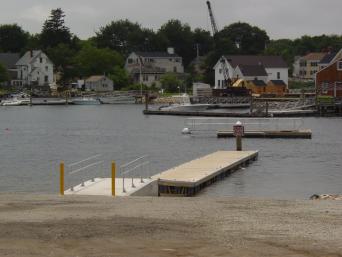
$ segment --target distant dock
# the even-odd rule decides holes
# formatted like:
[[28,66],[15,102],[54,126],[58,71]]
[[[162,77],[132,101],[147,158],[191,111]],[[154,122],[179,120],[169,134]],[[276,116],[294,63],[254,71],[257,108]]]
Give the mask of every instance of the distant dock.
[[219,151],[195,160],[189,162],[156,175],[151,178],[158,180],[158,188],[159,196],[185,196],[183,197],[193,196],[199,192],[204,188],[224,178],[234,172],[242,166],[247,166],[251,162],[257,160],[258,155],[258,151]]
[[[300,130],[274,131],[246,131],[244,135],[244,137],[249,138],[294,138],[311,139],[312,137],[312,132],[309,128],[304,130]],[[224,138],[235,137],[233,131],[218,131],[217,133],[217,137],[220,138]]]

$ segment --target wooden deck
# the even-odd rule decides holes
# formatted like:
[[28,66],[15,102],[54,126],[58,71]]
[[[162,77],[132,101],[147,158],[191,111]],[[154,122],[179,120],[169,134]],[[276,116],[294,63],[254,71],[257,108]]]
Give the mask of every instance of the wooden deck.
[[224,178],[235,171],[242,166],[248,165],[250,161],[255,161],[258,156],[258,151],[243,151],[239,152],[235,151],[219,151],[201,158],[193,160],[189,162],[161,173],[154,176],[153,179],[158,179],[159,191],[159,196],[164,196],[168,195],[175,196],[193,196],[205,187],[210,185],[215,182]]
[[[249,138],[296,138],[311,139],[312,137],[312,131],[309,129],[305,129],[303,130],[299,130],[269,131],[246,131],[244,137]],[[233,131],[218,131],[217,136],[219,138],[235,137]]]

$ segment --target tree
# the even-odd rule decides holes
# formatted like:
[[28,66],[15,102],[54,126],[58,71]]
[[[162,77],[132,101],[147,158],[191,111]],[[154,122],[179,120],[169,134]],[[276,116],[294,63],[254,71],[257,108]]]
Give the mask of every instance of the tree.
[[196,53],[194,40],[193,33],[189,25],[187,24],[183,24],[178,20],[169,20],[166,24],[162,25],[158,32],[159,36],[167,39],[166,43],[168,44],[164,46],[164,50],[168,47],[174,47],[177,54],[183,57],[183,62],[186,67],[195,57]]
[[143,45],[145,40],[143,32],[139,24],[133,23],[126,19],[126,20],[113,21],[109,24],[104,27],[101,27],[99,32],[96,33],[96,37],[94,38],[96,43],[97,47],[102,48],[109,48],[113,50],[117,51],[125,55],[133,51],[140,50]]
[[23,31],[21,27],[16,24],[6,24],[4,25],[0,25],[0,47],[1,51],[6,52],[17,53],[21,52],[23,48],[25,48],[28,42],[29,35],[27,32]]
[[9,80],[9,76],[6,68],[3,64],[0,63],[0,83],[5,82],[7,82]]
[[69,45],[72,43],[72,39],[73,35],[70,32],[69,28],[64,25],[65,21],[64,20],[65,15],[61,8],[59,8],[51,10],[51,14],[49,18],[44,23],[41,34],[40,35],[40,43],[44,49],[48,48],[49,47],[54,47],[60,44],[65,44]]
[[213,38],[210,33],[211,32],[198,28],[196,28],[193,33],[193,39],[195,44],[198,44],[199,48],[199,54],[202,56],[206,55],[208,52],[212,51],[214,46],[214,42]]
[[[239,23],[234,23],[226,27],[222,30],[215,36],[222,40],[228,40],[231,42],[235,43],[236,53],[241,54],[249,54],[254,55],[263,53],[270,39],[265,31],[255,26],[252,26],[247,23],[237,22]],[[219,44],[217,47],[221,47]]]
[[176,74],[172,73],[167,73],[163,75],[162,75],[160,79],[161,84],[163,89],[167,91],[168,92],[176,92],[179,90],[183,83],[177,76]]
[[122,56],[117,52],[107,48],[103,49],[99,49],[90,45],[86,45],[78,52],[73,61],[74,63],[74,67],[77,71],[80,76],[88,76],[92,75],[111,74],[115,66],[123,67],[124,61]]
[[119,66],[115,66],[109,75],[109,77],[112,81],[113,79],[115,89],[121,89],[128,86],[129,82],[129,77],[125,69]]

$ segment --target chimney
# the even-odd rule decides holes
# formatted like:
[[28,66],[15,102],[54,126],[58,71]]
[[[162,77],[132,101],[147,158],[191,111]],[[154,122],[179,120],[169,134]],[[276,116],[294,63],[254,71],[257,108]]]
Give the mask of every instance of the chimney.
[[167,50],[168,54],[175,54],[175,51],[173,47],[168,47]]

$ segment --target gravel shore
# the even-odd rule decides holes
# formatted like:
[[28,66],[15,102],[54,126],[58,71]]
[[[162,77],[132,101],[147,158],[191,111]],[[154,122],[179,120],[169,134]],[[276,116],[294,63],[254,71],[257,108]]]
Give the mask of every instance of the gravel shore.
[[295,201],[225,198],[123,198],[97,197],[61,197],[48,195],[0,194],[0,256],[84,256],[88,257],[127,256],[159,256],[240,256],[318,256],[333,257],[342,256],[342,201]]

